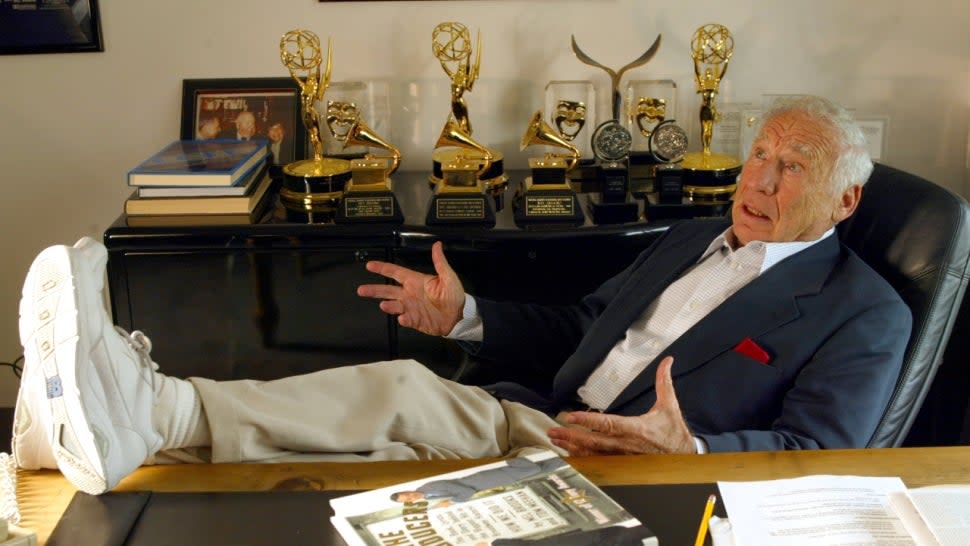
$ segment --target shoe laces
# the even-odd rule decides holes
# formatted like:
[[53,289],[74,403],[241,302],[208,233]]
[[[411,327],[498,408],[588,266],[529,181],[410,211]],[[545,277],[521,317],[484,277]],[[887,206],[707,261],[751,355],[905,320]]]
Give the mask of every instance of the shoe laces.
[[151,359],[150,354],[152,347],[152,341],[141,330],[135,330],[130,333],[115,324],[114,328],[125,340],[129,346],[139,355],[139,360],[141,365],[149,369],[150,382],[154,392],[156,387],[155,383],[156,375],[154,372],[159,369],[159,365]]

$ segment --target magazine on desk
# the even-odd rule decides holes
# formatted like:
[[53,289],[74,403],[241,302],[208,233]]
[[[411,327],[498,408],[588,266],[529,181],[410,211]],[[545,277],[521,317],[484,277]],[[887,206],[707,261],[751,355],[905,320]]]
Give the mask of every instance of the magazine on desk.
[[652,532],[590,481],[551,451],[493,463],[333,499],[331,505],[335,512],[332,523],[349,546],[493,546],[532,545],[581,546],[593,544],[642,545],[657,545],[658,541]]

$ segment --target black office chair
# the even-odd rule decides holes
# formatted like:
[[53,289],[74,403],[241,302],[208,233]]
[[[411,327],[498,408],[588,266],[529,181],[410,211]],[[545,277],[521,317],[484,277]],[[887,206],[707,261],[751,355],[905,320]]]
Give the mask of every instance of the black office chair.
[[[941,366],[965,368],[964,361],[943,361],[947,344],[960,310],[970,271],[970,207],[966,200],[944,188],[919,177],[878,163],[864,190],[860,204],[855,214],[837,227],[840,238],[893,286],[913,313],[913,331],[905,353],[902,371],[886,412],[869,443],[869,447],[897,447],[902,445],[919,414],[921,422],[934,423],[938,412],[948,410],[937,407],[935,396],[947,396],[961,405],[958,414],[962,416],[970,390],[956,388],[952,385],[932,385]],[[935,395],[919,413],[932,386]]]

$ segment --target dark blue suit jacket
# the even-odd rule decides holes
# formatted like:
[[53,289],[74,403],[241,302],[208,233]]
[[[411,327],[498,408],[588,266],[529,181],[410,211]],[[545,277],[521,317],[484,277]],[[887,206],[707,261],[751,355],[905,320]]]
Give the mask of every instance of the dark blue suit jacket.
[[[892,288],[834,236],[782,261],[737,292],[676,340],[663,354],[674,356],[673,379],[681,409],[693,433],[706,441],[711,451],[731,451],[865,447],[877,426],[896,382],[911,328],[911,313]],[[553,378],[549,392],[539,394],[509,382],[488,387],[496,396],[522,402],[552,414],[575,406],[578,389],[651,302],[698,259],[709,243],[729,225],[725,222],[698,220],[677,223],[637,258],[633,264],[574,306],[553,307],[477,300],[484,325],[484,340],[470,351],[501,366],[502,360],[527,361]],[[655,402],[655,365],[651,365],[606,409],[610,414],[635,415],[646,413]],[[749,337],[771,355],[767,365],[733,350],[735,345]]]

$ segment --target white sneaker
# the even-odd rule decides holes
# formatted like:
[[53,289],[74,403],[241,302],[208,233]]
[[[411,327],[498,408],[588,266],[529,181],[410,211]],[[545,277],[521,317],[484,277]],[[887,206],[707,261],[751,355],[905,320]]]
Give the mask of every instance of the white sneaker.
[[[49,408],[51,449],[61,472],[79,489],[90,494],[100,494],[113,487],[161,446],[162,438],[152,429],[151,418],[154,397],[155,365],[148,356],[150,342],[138,331],[129,336],[112,324],[102,301],[105,248],[92,239],[84,238],[73,247],[55,246],[42,251],[31,266],[22,292],[20,330],[25,353],[24,378],[33,377],[32,386],[42,377]],[[34,420],[41,411],[33,411]],[[35,407],[29,399],[27,407]]]
[[[51,445],[51,435],[53,431],[49,403],[47,399],[47,384],[41,366],[27,366],[26,362],[21,376],[14,416],[13,435],[11,442],[12,453],[17,466],[33,470],[43,468],[58,469]],[[100,292],[103,288],[103,271],[106,263],[107,255],[103,247],[95,243],[89,238],[84,238],[75,245],[83,254],[85,265],[95,276],[95,289]],[[50,318],[35,317],[33,298],[24,297],[20,304],[20,338],[22,346],[26,346],[30,335],[42,323]],[[34,273],[29,272],[24,287],[23,295],[27,296],[28,287],[35,285]]]

